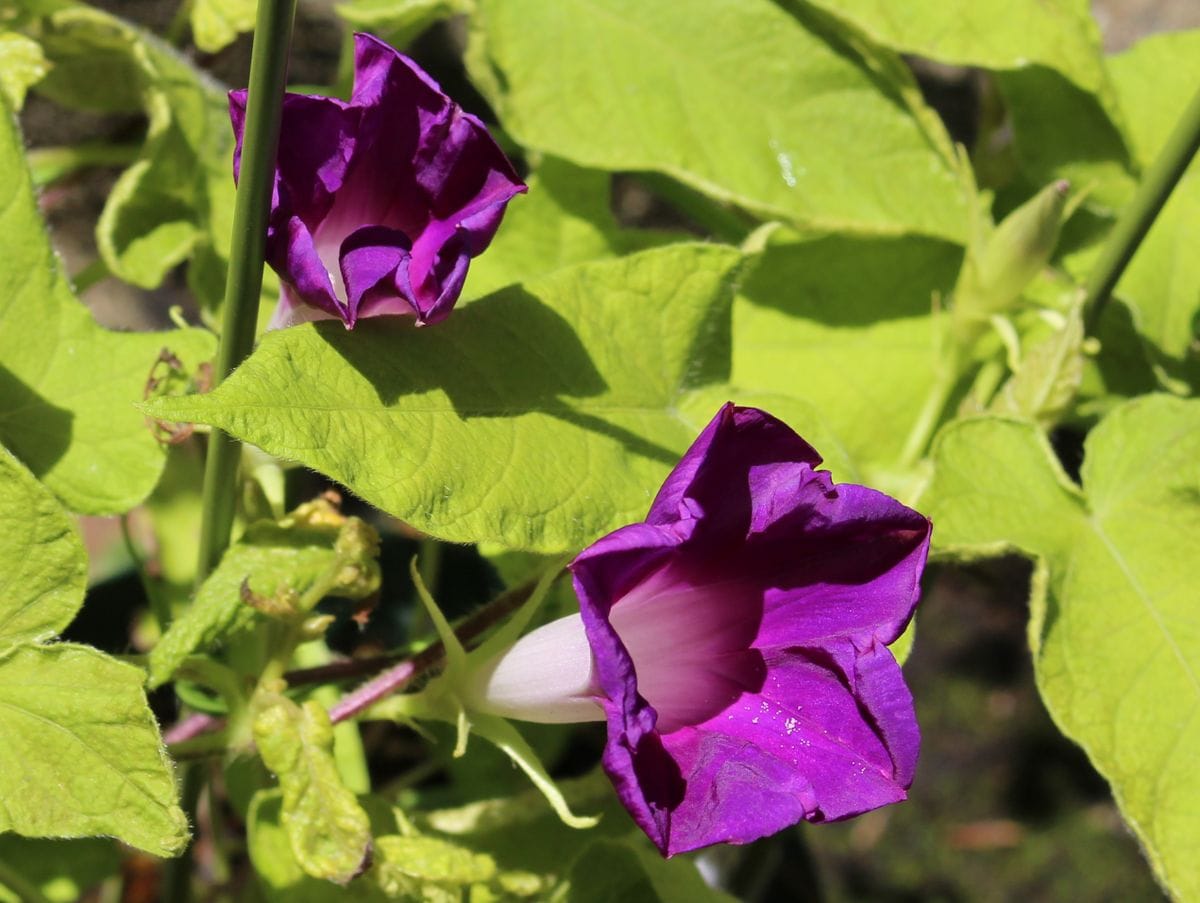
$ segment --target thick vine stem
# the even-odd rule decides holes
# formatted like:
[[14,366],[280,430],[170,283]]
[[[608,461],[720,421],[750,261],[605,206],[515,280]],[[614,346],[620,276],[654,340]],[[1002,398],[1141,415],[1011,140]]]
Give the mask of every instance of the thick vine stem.
[[[259,5],[252,55],[238,189],[235,203],[231,258],[225,294],[221,335],[213,377],[215,386],[251,352],[255,335],[264,261],[266,233],[289,52],[296,0],[263,0]],[[237,472],[242,444],[215,427],[210,435],[204,487],[197,585],[209,574],[229,544],[237,494]]]
[[[288,671],[282,677],[290,687],[331,683],[375,674],[376,676],[338,701],[331,709],[331,720],[336,724],[353,717],[384,697],[403,688],[416,679],[440,667],[444,659],[444,649],[441,642],[434,642],[415,655],[384,656],[350,660]],[[454,631],[466,647],[471,648],[476,640],[530,598],[536,586],[536,581],[529,581],[500,595],[461,622]],[[164,732],[164,740],[169,744],[181,744],[226,727],[226,718],[201,713],[187,716]]]
[[1093,334],[1112,291],[1177,183],[1200,147],[1200,89],[1191,101],[1130,202],[1122,211],[1087,281],[1084,308],[1087,333]]
[[[439,640],[427,647],[419,653],[396,664],[343,697],[330,710],[331,721],[335,724],[356,716],[387,696],[402,689],[419,677],[441,666],[445,659],[445,648]],[[537,582],[528,582],[499,596],[456,627],[455,633],[466,646],[524,603],[534,591]]]

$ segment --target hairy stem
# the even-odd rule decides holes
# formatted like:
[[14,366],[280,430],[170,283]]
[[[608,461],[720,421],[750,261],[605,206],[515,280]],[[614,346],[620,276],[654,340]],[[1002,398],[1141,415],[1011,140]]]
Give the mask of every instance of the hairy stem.
[[1084,303],[1085,323],[1089,334],[1094,332],[1111,293],[1177,183],[1200,147],[1200,91],[1197,91],[1130,202],[1121,213],[1088,279]]
[[[251,352],[255,335],[265,253],[266,224],[269,211],[288,60],[296,0],[261,0],[258,7],[252,52],[239,181],[235,201],[230,264],[226,285],[221,334],[213,376],[215,386]],[[203,490],[202,515],[196,578],[197,587],[209,575],[229,544],[238,492],[237,475],[241,444],[215,427],[210,434]],[[168,899],[185,903],[191,899],[192,845],[167,865],[165,879]],[[194,823],[201,776],[197,766],[184,769],[183,807]]]
[[[231,257],[224,302],[221,337],[213,377],[218,384],[249,354],[254,342],[262,280],[267,218],[269,211],[288,58],[296,0],[264,0],[259,5],[252,55],[239,183],[235,202]],[[203,496],[203,516],[197,577],[198,584],[209,574],[228,545],[232,530],[237,492],[236,480],[241,444],[216,427],[210,435]]]

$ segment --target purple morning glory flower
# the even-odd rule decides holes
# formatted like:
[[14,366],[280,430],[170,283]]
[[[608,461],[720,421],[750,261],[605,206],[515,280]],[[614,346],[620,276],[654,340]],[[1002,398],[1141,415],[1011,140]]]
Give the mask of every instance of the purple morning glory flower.
[[721,842],[746,843],[799,822],[843,819],[905,798],[914,774],[920,740],[911,697],[888,646],[903,632],[916,605],[932,527],[927,519],[880,492],[853,484],[833,484],[817,453],[787,426],[759,409],[724,406],[665,481],[644,522],[623,527],[589,546],[571,565],[582,616],[561,619],[531,633],[477,674],[474,695],[489,712],[542,721],[606,720],[609,734],[602,762],[629,813],[666,856]]
[[[448,316],[460,294],[471,258],[484,251],[498,228],[507,202],[526,188],[479,119],[461,110],[415,63],[375,37],[355,35],[355,79],[350,102],[319,96],[285,94],[267,244],[267,261],[282,279],[281,297],[271,325],[279,327],[315,319],[339,318],[351,329],[359,318],[391,314],[414,315],[418,324],[434,323]],[[230,93],[230,111],[237,142],[234,159],[235,177],[239,169],[247,92]]]

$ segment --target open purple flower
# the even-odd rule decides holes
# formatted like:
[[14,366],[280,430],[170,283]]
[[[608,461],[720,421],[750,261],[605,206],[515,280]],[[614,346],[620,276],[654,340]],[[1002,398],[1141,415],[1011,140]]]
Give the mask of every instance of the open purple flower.
[[[435,323],[448,315],[460,295],[470,259],[485,250],[498,228],[507,202],[526,188],[478,118],[461,111],[415,63],[371,35],[355,35],[355,80],[350,102],[319,96],[285,94],[266,253],[267,261],[281,278],[283,292],[271,326],[278,327],[314,319],[339,318],[351,329],[359,318],[391,314],[413,315],[419,324]],[[237,142],[234,159],[235,177],[239,169],[247,92],[230,93],[230,111]]]
[[666,480],[644,521],[619,529],[591,545],[571,564],[582,617],[558,620],[528,635],[478,674],[476,695],[489,712],[542,721],[608,720],[608,740],[602,761],[625,807],[666,856],[721,842],[746,843],[803,820],[836,820],[904,799],[914,773],[920,739],[910,695],[888,646],[902,633],[916,606],[931,530],[929,520],[876,490],[852,484],[833,484],[815,451],[784,424],[761,410],[724,406]]

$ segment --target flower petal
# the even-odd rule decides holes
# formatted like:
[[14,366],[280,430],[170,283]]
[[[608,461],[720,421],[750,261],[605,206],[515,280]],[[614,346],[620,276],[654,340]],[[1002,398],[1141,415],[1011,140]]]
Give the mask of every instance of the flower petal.
[[878,491],[851,484],[839,484],[830,492],[799,493],[796,505],[748,542],[743,568],[764,576],[764,608],[757,646],[809,645],[827,637],[871,636],[885,644],[893,642],[907,626],[920,596],[920,580],[929,549],[931,526],[929,520]]
[[[719,842],[746,843],[802,820],[819,821],[842,819],[904,798],[912,775],[917,739],[911,701],[893,659],[890,670],[873,646],[862,669],[853,666],[849,673],[823,649],[796,649],[767,656],[767,680],[760,694],[750,694],[705,724],[668,734],[663,739],[664,747],[679,767],[685,786],[683,798],[671,814],[666,853],[675,854]],[[898,769],[886,741],[895,741],[903,767]],[[879,706],[874,710],[863,703],[863,692]]]
[[411,256],[407,236],[402,232],[382,226],[365,226],[354,231],[342,242],[339,252],[339,264],[347,297],[347,326],[352,328],[360,313],[360,309],[370,303],[393,301],[404,306],[397,313],[413,310],[407,300],[407,264]]
[[318,253],[311,233],[299,216],[293,216],[280,228],[267,230],[266,259],[281,275],[281,280],[290,291],[289,300],[298,300],[330,316],[345,319],[345,312],[335,293],[329,271]]
[[791,496],[776,489],[808,481],[821,459],[818,453],[783,422],[758,409],[737,407],[729,403],[719,411],[665,481],[647,515],[647,523],[669,523],[682,517],[703,517],[703,533],[716,545],[742,541],[753,527],[777,517],[776,507]]
[[[313,231],[331,208],[334,196],[342,187],[349,162],[354,153],[360,114],[340,100],[318,96],[284,94],[271,220],[279,225],[296,215]],[[236,181],[240,171],[247,91],[240,90],[229,93],[230,113],[236,140],[234,155],[234,173]]]

